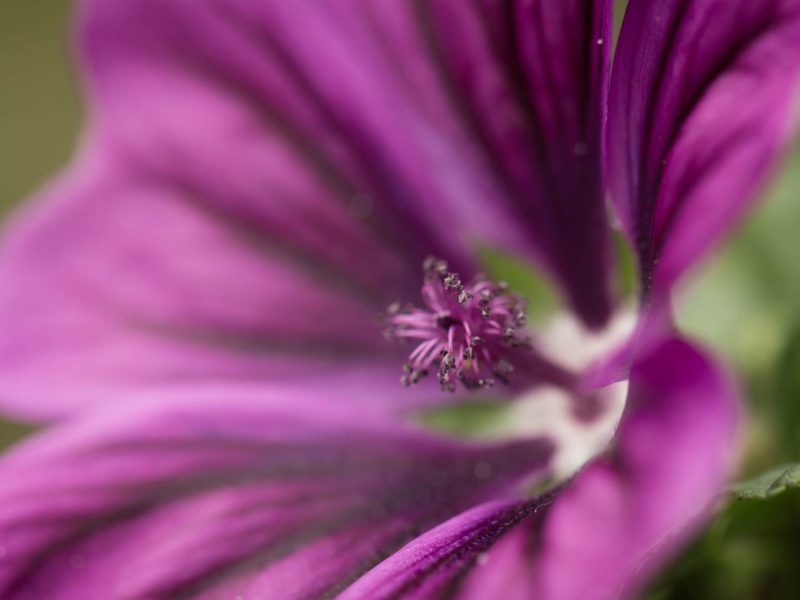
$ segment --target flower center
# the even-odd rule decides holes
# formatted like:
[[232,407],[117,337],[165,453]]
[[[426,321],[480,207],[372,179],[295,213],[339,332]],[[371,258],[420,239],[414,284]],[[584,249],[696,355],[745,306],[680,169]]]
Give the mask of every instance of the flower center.
[[469,389],[490,388],[496,381],[507,382],[514,366],[505,358],[511,348],[530,348],[530,342],[519,331],[526,323],[526,302],[524,298],[509,292],[507,284],[478,277],[472,284],[465,285],[458,274],[450,271],[445,261],[430,257],[423,264],[424,280],[421,293],[424,308],[394,303],[388,309],[386,334],[390,339],[416,344],[409,356],[401,381],[406,385],[414,384],[435,369],[442,390],[454,392],[457,381]]

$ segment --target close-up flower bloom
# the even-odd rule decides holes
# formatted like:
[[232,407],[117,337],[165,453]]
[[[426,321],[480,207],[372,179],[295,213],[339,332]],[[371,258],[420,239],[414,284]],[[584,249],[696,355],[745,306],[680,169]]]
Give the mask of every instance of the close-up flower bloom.
[[[736,470],[744,418],[736,379],[713,353],[678,331],[671,300],[676,286],[747,212],[795,137],[800,75],[800,0],[629,0],[617,36],[611,0],[85,0],[76,6],[77,56],[88,114],[79,149],[69,167],[6,222],[0,245],[0,409],[42,428],[0,457],[0,599],[483,599],[602,600],[636,595],[712,515]],[[539,303],[487,268],[489,251],[540,269],[564,301],[554,314],[531,320],[527,307]],[[432,417],[479,404],[492,412],[469,431],[446,430]],[[622,293],[614,238],[623,237],[636,262],[636,297]]]

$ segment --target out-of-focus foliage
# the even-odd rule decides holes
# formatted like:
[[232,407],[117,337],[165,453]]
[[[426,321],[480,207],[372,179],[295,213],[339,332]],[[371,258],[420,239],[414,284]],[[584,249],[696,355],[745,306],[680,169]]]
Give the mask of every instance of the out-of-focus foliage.
[[72,3],[63,1],[2,0],[0,7],[0,216],[25,195],[29,194],[60,167],[70,155],[79,126],[79,105],[72,73],[67,22]]
[[780,435],[780,442],[785,452],[796,460],[800,460],[800,322],[796,321],[793,327],[783,341],[781,352],[776,364],[776,369],[777,376],[772,379],[771,395],[773,422],[776,434]]
[[[724,506],[715,521],[643,597],[649,600],[776,600],[792,600],[800,595],[800,490],[787,490],[773,496],[767,489],[780,473],[770,473],[776,466],[800,462],[800,202],[800,150],[789,161],[764,203],[735,237],[685,284],[677,302],[680,327],[724,355],[741,375],[750,416],[742,477],[748,481],[766,472],[761,482],[765,499],[720,499]],[[67,19],[72,3],[4,0],[0,4],[0,215],[36,188],[68,159],[79,128],[80,110],[70,64]],[[552,308],[554,301],[539,278],[526,271],[526,266],[492,252],[484,257],[493,274],[510,279],[532,298],[534,319]],[[431,417],[440,428],[464,431],[478,419],[489,419],[494,412],[479,404],[470,412],[455,416],[445,413]],[[0,423],[0,446],[7,445],[30,430],[14,425]]]
[[642,600],[795,600],[800,589],[800,570],[796,567],[800,552],[800,491],[795,490],[766,500],[733,502],[714,522],[707,532],[664,574],[661,580],[642,596]]

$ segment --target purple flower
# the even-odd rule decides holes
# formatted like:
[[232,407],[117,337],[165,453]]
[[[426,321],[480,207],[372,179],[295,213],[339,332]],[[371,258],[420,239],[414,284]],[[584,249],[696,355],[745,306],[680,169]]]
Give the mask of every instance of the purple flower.
[[[680,277],[742,214],[792,134],[800,60],[800,0],[630,0],[611,71],[612,2],[600,0],[465,1],[88,0],[82,6],[81,53],[91,111],[84,142],[73,167],[10,225],[0,257],[0,403],[12,413],[34,419],[72,417],[23,443],[0,461],[0,596],[11,599],[266,598],[489,598],[602,599],[631,595],[699,524],[727,479],[735,450],[737,397],[725,371],[672,330],[668,294]],[[535,260],[556,280],[571,311],[543,329],[526,326],[523,297],[479,274],[475,248],[483,243]],[[477,396],[505,401],[504,421],[478,439],[453,438],[414,420],[420,408],[465,401]],[[605,188],[640,264],[641,316],[636,324],[614,292]]]

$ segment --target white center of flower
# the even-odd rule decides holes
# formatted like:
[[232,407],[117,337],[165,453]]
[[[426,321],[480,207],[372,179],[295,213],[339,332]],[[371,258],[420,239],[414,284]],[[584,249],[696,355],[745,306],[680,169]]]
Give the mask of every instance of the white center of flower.
[[503,434],[507,436],[531,437],[540,434],[553,440],[557,446],[552,464],[554,476],[559,479],[570,476],[592,458],[604,450],[614,436],[624,408],[628,387],[628,381],[613,384],[598,391],[599,413],[591,419],[582,419],[577,415],[574,398],[562,389],[547,386],[530,392],[511,406],[507,414]]
[[[553,463],[553,475],[558,478],[568,477],[606,448],[616,432],[625,404],[629,382],[622,381],[597,390],[591,398],[591,407],[581,406],[582,399],[578,399],[569,391],[559,387],[547,385],[535,387],[513,401],[493,432],[502,437],[529,437],[541,434],[553,440],[557,448]],[[618,314],[602,332],[586,331],[575,318],[566,314],[557,315],[536,338],[537,347],[557,364],[564,365],[577,372],[583,371],[598,361],[607,358],[624,344],[632,333],[636,323],[635,314],[629,310]],[[581,414],[587,407],[590,415]]]

